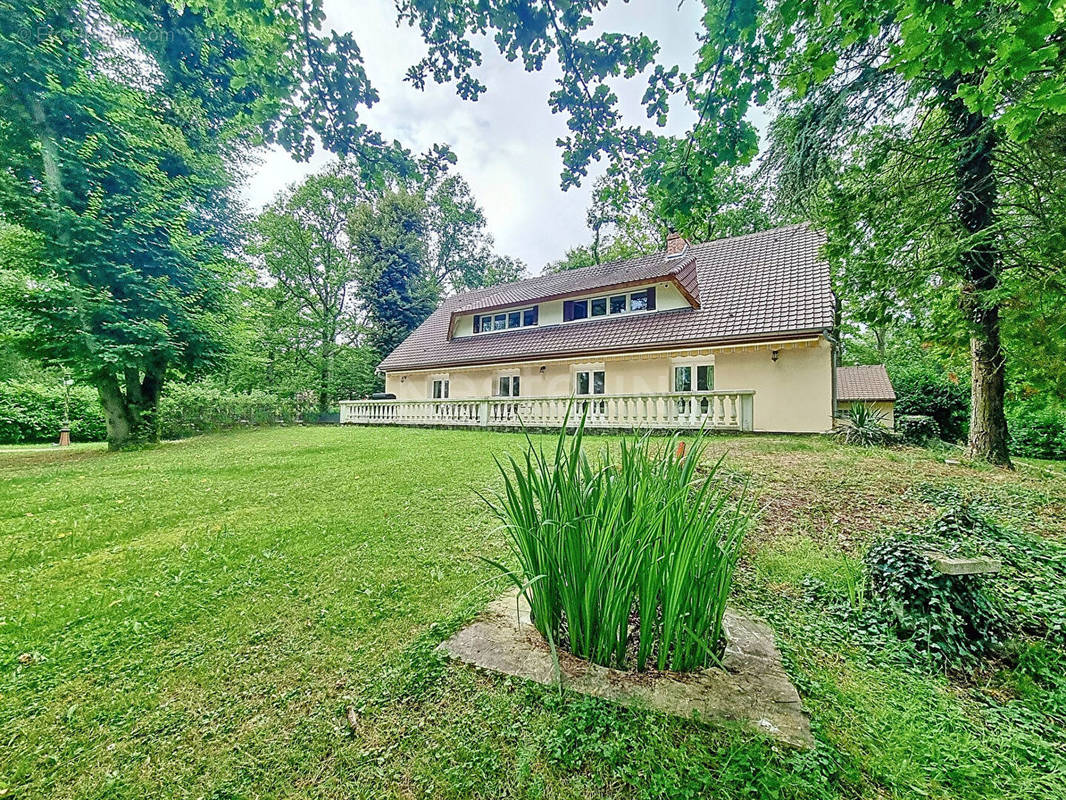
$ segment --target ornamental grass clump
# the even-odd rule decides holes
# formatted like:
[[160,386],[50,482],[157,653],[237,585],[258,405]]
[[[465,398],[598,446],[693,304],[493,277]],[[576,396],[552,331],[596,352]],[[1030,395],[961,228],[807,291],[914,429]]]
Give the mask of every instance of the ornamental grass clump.
[[675,438],[660,447],[649,437],[623,440],[616,456],[607,451],[598,461],[589,460],[583,449],[584,420],[570,436],[564,424],[551,456],[530,441],[524,458],[500,464],[505,487],[489,505],[502,522],[519,567],[515,570],[496,563],[522,591],[529,602],[533,624],[551,644],[597,664],[619,668],[695,670],[716,661],[723,646],[723,617],[743,537],[753,513],[747,497],[734,498],[718,475],[718,463],[706,471],[700,467],[705,446],[702,432],[686,453]]

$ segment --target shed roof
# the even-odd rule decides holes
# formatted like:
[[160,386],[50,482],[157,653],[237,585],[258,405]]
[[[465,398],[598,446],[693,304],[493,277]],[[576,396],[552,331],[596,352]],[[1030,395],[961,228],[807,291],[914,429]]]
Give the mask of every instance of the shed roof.
[[867,365],[862,366],[839,367],[836,371],[838,401],[895,401],[896,395],[884,365]]

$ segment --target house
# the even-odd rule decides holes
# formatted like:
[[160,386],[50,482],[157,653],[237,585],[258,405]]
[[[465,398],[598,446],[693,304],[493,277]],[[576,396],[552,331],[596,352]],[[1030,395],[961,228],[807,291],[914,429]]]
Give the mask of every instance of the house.
[[836,408],[833,334],[836,302],[830,286],[828,265],[818,256],[824,237],[805,223],[758,233],[693,245],[671,233],[664,252],[470,291],[449,298],[380,364],[390,399],[342,402],[342,422],[364,424],[466,425],[495,427],[559,425],[572,395],[594,428],[710,428],[782,432],[821,432],[831,429]]
[[885,367],[881,365],[838,367],[836,371],[837,399],[838,415],[842,415],[848,411],[855,402],[871,406],[876,411],[884,415],[883,424],[890,428],[894,427],[894,407],[896,395]]

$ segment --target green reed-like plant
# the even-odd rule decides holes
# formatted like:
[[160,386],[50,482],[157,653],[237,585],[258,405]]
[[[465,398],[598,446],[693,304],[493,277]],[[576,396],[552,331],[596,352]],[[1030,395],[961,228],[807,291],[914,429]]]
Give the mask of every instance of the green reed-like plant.
[[703,475],[700,469],[706,442],[701,431],[685,454],[678,453],[676,436],[665,441],[648,437],[623,440],[617,457],[608,450],[594,463],[584,453],[584,418],[571,435],[564,422],[552,454],[529,443],[523,458],[499,463],[505,486],[488,504],[502,522],[518,565],[516,570],[492,561],[526,594],[534,624],[549,642],[578,656],[606,666],[686,670],[697,669],[715,660],[722,644],[722,620],[743,537],[753,513],[747,498],[733,499],[717,476],[718,463]]

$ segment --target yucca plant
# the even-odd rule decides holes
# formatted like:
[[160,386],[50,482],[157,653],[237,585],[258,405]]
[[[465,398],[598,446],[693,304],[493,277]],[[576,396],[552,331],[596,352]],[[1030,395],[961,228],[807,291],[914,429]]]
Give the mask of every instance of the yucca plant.
[[594,463],[584,453],[584,418],[571,436],[564,422],[551,455],[528,440],[524,457],[499,463],[505,486],[488,504],[502,522],[518,566],[514,569],[492,561],[526,594],[534,624],[550,643],[585,659],[605,666],[689,670],[703,667],[715,659],[722,645],[722,620],[743,537],[751,517],[751,505],[746,498],[732,498],[717,476],[718,464],[702,475],[700,471],[705,446],[702,432],[686,453],[677,447],[677,437],[656,448],[651,437],[623,440],[617,457],[608,450]]
[[893,439],[893,434],[884,424],[887,415],[878,411],[868,404],[855,402],[851,406],[844,416],[844,424],[836,428],[833,433],[846,443],[870,447],[888,445]]

